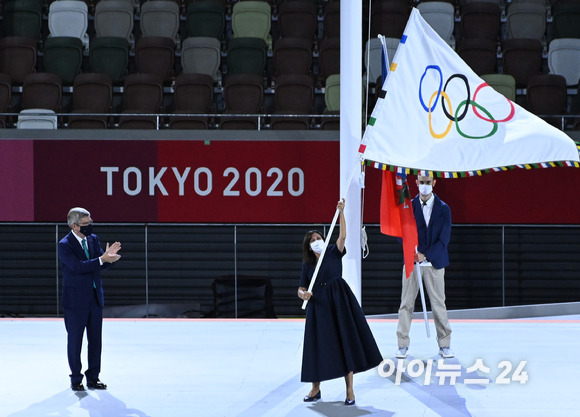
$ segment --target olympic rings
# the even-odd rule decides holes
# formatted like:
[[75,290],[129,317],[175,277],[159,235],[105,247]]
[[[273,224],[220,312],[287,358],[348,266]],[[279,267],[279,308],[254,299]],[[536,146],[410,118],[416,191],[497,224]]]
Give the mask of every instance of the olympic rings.
[[[432,119],[432,113],[433,112],[429,111],[429,129],[432,136],[436,139],[441,139],[445,137],[449,132],[453,124],[454,119],[451,119],[445,131],[441,134],[436,134],[433,130],[431,121]],[[443,92],[442,90],[441,94],[444,100],[445,99],[448,103],[451,111],[452,111],[451,106],[451,101],[449,97],[444,90]],[[430,100],[429,104],[430,106],[433,99],[438,93],[439,92],[434,92]],[[443,104],[443,100],[442,101],[442,106]]]
[[[448,78],[443,91],[446,92],[447,86],[453,78],[459,78],[463,80],[465,85],[467,96],[466,100],[470,100],[470,89],[468,80],[466,76],[462,74],[455,74]],[[465,110],[461,116],[455,117],[448,113],[442,101],[442,108],[446,116],[451,120],[461,121],[466,116],[468,109],[466,105]],[[474,99],[475,101],[475,96]]]
[[[493,135],[497,132],[498,128],[498,123],[493,121],[493,127],[491,132],[486,135],[482,136],[473,136],[467,135],[462,132],[459,127],[459,123],[456,124],[457,132],[462,136],[469,139],[484,139],[489,137]],[[469,105],[470,104],[481,109],[491,119],[493,116],[484,108],[480,105],[474,101],[470,101]],[[462,105],[467,107],[467,101],[465,100],[460,103],[458,110],[458,112]]]
[[436,106],[439,96],[438,96],[433,105],[433,106],[428,108],[424,103],[421,93],[423,80],[429,69],[435,69],[438,71],[440,80],[439,85],[438,92],[437,90],[438,95],[441,93],[441,91],[443,80],[443,75],[441,70],[439,66],[432,65],[428,65],[430,66],[427,66],[421,78],[419,88],[419,99],[425,111],[430,112],[432,112]]
[[[498,123],[502,123],[510,121],[515,116],[515,107],[513,102],[506,98],[510,106],[510,111],[508,116],[500,120],[494,118],[489,111],[480,104],[476,102],[477,94],[485,87],[489,87],[488,83],[482,82],[476,89],[472,100],[468,78],[463,74],[453,74],[447,80],[443,89],[443,76],[441,68],[436,65],[427,65],[420,79],[419,90],[419,100],[424,110],[428,113],[430,134],[436,139],[442,139],[449,133],[454,121],[455,123],[457,132],[463,137],[467,139],[484,139],[494,135],[498,129]],[[466,117],[470,106],[476,117],[482,120],[493,124],[491,131],[484,135],[478,136],[468,135],[461,130],[459,123]],[[455,114],[453,113],[451,99],[447,93],[447,88],[449,84],[455,77],[463,80],[465,87],[466,97],[458,106]],[[436,70],[439,75],[439,85],[437,90],[431,95],[428,107],[424,102],[422,94],[422,85],[426,75],[429,70]],[[441,97],[441,107],[443,112],[450,122],[443,133],[438,133],[434,132],[432,124],[432,115],[439,101]],[[480,111],[487,115],[483,116]]]
[[[513,103],[513,102],[506,98],[511,107],[510,113],[509,114],[505,119],[501,120],[494,120],[487,118],[481,116],[478,112],[475,105],[474,107],[473,105],[473,110],[476,115],[483,120],[496,123],[506,122],[512,119],[515,113],[515,107]],[[486,83],[482,83],[475,91],[473,100],[475,101],[478,93],[481,89],[485,87],[489,87],[490,86]]]

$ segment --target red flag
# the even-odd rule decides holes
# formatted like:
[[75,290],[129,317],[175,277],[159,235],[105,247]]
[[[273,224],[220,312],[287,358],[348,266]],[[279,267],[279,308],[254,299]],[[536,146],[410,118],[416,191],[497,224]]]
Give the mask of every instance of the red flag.
[[403,247],[406,275],[408,280],[414,267],[414,255],[418,244],[417,229],[405,174],[396,174],[388,170],[383,172],[381,196],[380,223],[382,233],[388,235],[401,238],[403,242]]

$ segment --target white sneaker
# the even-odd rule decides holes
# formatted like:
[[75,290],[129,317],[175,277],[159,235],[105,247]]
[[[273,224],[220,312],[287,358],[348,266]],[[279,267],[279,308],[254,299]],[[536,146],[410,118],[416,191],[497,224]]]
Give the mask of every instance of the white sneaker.
[[454,354],[452,350],[448,347],[441,347],[439,351],[439,354],[444,358],[453,358],[454,356]]
[[396,358],[405,359],[407,356],[408,347],[400,347],[396,352]]

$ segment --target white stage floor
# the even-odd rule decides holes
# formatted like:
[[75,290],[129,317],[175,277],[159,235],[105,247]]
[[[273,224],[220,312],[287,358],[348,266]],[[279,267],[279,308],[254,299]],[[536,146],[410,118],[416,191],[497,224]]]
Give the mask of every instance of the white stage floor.
[[[321,383],[322,401],[306,404],[301,400],[311,386],[300,382],[300,374],[304,320],[297,320],[123,319],[106,319],[104,325],[103,367],[100,379],[110,387],[107,391],[89,391],[75,394],[70,390],[66,357],[66,336],[63,321],[59,319],[0,319],[0,417],[193,417],[235,416],[252,417],[306,416],[351,417],[365,416],[444,417],[474,416],[481,417],[580,417],[580,397],[578,389],[580,342],[580,320],[577,315],[555,319],[482,320],[452,320],[452,346],[457,358],[444,360],[444,367],[439,368],[434,326],[431,321],[431,338],[427,340],[424,323],[418,319],[412,326],[410,356],[400,365],[413,367],[403,372],[397,381],[396,370],[390,377],[380,376],[377,368],[355,376],[356,406],[344,406],[344,381],[340,379]],[[393,355],[396,348],[396,320],[368,319],[385,360],[397,362]],[[445,366],[461,369],[453,384],[452,377],[441,377]],[[490,371],[466,371],[481,358]],[[489,384],[471,384],[469,379],[490,379]],[[527,361],[521,373],[514,372],[522,361]],[[516,380],[525,373],[529,379],[522,384]],[[433,364],[429,373],[420,370]]]

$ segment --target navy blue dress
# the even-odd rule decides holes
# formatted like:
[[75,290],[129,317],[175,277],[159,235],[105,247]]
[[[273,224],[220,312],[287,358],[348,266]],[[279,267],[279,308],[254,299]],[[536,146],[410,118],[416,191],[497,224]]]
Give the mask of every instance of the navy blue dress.
[[[312,291],[314,296],[307,303],[301,379],[302,382],[317,382],[346,376],[350,372],[363,372],[379,365],[383,358],[369,327],[361,307],[346,281],[342,277],[342,257],[347,251],[341,253],[335,245],[329,245],[325,254]],[[300,287],[308,288],[316,265],[303,263]]]

